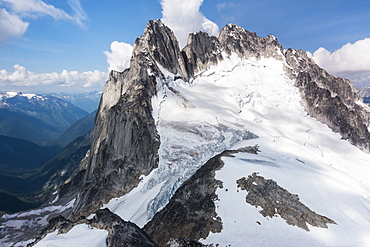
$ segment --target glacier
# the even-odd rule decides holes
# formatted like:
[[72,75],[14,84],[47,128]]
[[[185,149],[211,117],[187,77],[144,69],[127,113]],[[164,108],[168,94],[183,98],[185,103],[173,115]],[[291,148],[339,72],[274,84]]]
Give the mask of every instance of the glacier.
[[[217,153],[224,150],[259,144],[261,152],[258,156],[258,162],[248,154],[240,154],[235,158],[224,158],[225,167],[216,173],[216,178],[224,182],[229,191],[222,189],[216,190],[221,201],[216,201],[218,215],[223,219],[224,228],[221,233],[214,233],[202,242],[209,244],[214,243],[236,246],[248,246],[276,244],[276,239],[282,239],[280,246],[297,246],[297,240],[300,246],[326,245],[331,246],[349,246],[356,242],[355,246],[366,246],[370,244],[370,239],[367,234],[370,227],[369,211],[370,209],[369,154],[362,152],[329,128],[308,115],[300,103],[299,91],[294,85],[294,80],[285,75],[282,61],[273,58],[249,59],[240,59],[234,55],[209,69],[198,73],[190,83],[183,81],[167,71],[162,71],[166,79],[159,83],[157,96],[152,99],[154,118],[161,137],[160,158],[159,167],[151,172],[149,176],[143,179],[139,186],[123,197],[112,199],[106,206],[123,218],[134,222],[143,227],[169,200],[179,185],[188,178],[203,164]],[[328,229],[311,228],[309,233],[295,227],[289,226],[281,219],[266,219],[253,207],[245,203],[245,194],[237,191],[235,180],[247,175],[257,172],[276,181],[285,188],[298,194],[308,207],[335,220],[338,225],[330,225]],[[257,227],[256,221],[262,222],[263,227]],[[250,244],[245,244],[245,238],[250,240]],[[358,237],[353,239],[353,230]]]

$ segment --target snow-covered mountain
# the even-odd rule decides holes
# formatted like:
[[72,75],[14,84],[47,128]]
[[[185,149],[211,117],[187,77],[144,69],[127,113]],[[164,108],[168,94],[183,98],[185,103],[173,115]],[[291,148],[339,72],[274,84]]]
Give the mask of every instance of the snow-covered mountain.
[[52,96],[33,94],[27,94],[15,92],[6,92],[4,93],[0,93],[0,134],[7,136],[23,139],[34,142],[38,144],[44,145],[59,135],[79,119],[89,114],[87,112],[75,106],[68,102]]
[[37,235],[36,246],[52,244],[58,246],[100,246],[105,242],[109,247],[124,243],[128,246],[198,246],[206,245],[221,246],[369,246],[370,213],[369,118],[370,109],[363,104],[349,80],[334,77],[319,67],[302,51],[283,48],[273,36],[262,37],[231,24],[222,29],[218,38],[199,32],[190,34],[187,45],[181,52],[172,31],[158,20],[149,22],[143,35],[136,40],[129,69],[122,72],[112,71],[105,87],[96,119],[91,147],[80,166],[57,193],[54,201],[37,211],[2,216],[2,244],[33,242]]

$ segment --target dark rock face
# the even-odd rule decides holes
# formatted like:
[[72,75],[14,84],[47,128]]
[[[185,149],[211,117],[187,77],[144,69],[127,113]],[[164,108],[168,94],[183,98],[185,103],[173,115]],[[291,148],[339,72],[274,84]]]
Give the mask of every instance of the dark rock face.
[[83,217],[75,221],[71,221],[67,219],[62,216],[58,216],[53,218],[49,221],[49,225],[43,230],[40,237],[33,243],[30,245],[32,246],[38,242],[48,234],[57,230],[59,234],[65,234],[69,231],[75,226],[79,224],[87,224],[100,229],[104,229],[108,231],[108,236],[106,241],[107,247],[125,246],[128,247],[136,247],[140,246],[145,247],[157,247],[158,245],[152,241],[148,235],[141,229],[133,223],[122,220],[118,215],[114,214],[107,209],[102,209],[95,212],[94,218],[90,220]]
[[327,223],[336,224],[334,221],[324,216],[319,215],[300,202],[298,195],[292,194],[280,186],[273,180],[267,180],[261,176],[258,176],[255,172],[251,175],[249,175],[247,179],[244,177],[236,181],[238,186],[243,190],[247,190],[246,202],[254,206],[258,206],[262,207],[261,214],[265,217],[273,217],[279,215],[288,223],[286,224],[297,226],[309,232],[309,229],[307,223],[313,226],[325,228],[328,228]]
[[356,109],[358,107],[351,108],[345,104],[345,102],[337,94],[334,98],[330,90],[319,87],[311,77],[309,73],[300,73],[297,79],[297,86],[300,88],[302,96],[304,96],[304,105],[308,113],[320,121],[327,124],[332,129],[336,132],[340,133],[344,139],[348,140],[353,144],[365,150],[369,150],[370,146],[369,139],[370,141],[370,134],[364,120]]
[[154,21],[149,21],[143,36],[140,37],[140,42],[136,41],[134,49],[134,57],[137,51],[142,53],[143,49],[147,51],[151,58],[155,59],[160,65],[167,69],[174,74],[179,74],[186,82],[189,78],[187,72],[186,73],[185,63],[179,48],[178,42],[173,32],[159,20]]
[[270,35],[265,38],[260,37],[256,35],[256,33],[248,31],[236,25],[228,24],[221,30],[218,39],[223,46],[225,51],[230,55],[234,51],[240,58],[247,58],[254,57],[258,59],[262,57],[274,57],[278,59],[282,60],[283,58],[282,54],[283,48],[274,36]]
[[303,51],[288,49],[285,54],[287,63],[292,71],[292,78],[296,79],[295,85],[299,88],[302,98],[302,103],[309,115],[315,118],[321,122],[328,125],[334,131],[341,134],[342,137],[361,149],[368,151],[370,150],[370,134],[368,128],[370,124],[370,111],[355,102],[362,101],[354,88],[353,84],[349,80],[333,76],[328,73],[315,64]]
[[223,59],[221,52],[222,48],[220,43],[217,38],[213,36],[209,36],[207,33],[198,31],[200,32],[188,34],[189,36],[187,44],[182,51],[186,64],[186,68],[189,75],[193,77],[196,72],[206,69],[213,65],[217,65],[218,61]]
[[222,228],[222,223],[215,210],[215,206],[214,201],[217,200],[216,189],[223,186],[220,180],[215,179],[215,172],[225,166],[222,160],[222,156],[226,156],[236,152],[258,153],[258,146],[254,147],[248,147],[235,151],[226,151],[212,158],[195,173],[192,177],[182,184],[165,208],[156,214],[151,221],[144,226],[144,229],[159,246],[164,246],[172,238],[184,238],[193,240],[206,239],[210,232],[221,232]]
[[[80,165],[80,174],[85,170],[82,184],[78,189],[79,193],[71,217],[75,218],[81,215],[88,215],[99,208],[111,198],[123,195],[131,190],[139,183],[140,175],[147,175],[157,166],[158,158],[158,150],[160,143],[152,114],[151,97],[156,94],[156,76],[160,76],[154,61],[161,60],[163,66],[170,70],[169,66],[175,61],[165,61],[164,58],[172,59],[172,54],[176,55],[176,48],[172,49],[165,47],[171,38],[172,32],[159,21],[149,22],[144,35],[136,40],[130,68],[121,73],[112,71],[104,92],[96,119],[94,134],[89,156]],[[164,54],[155,53],[164,49]],[[157,33],[161,33],[160,37],[156,37]],[[171,71],[179,68],[174,66]],[[177,40],[172,40],[177,46]],[[158,47],[155,51],[153,47]]]

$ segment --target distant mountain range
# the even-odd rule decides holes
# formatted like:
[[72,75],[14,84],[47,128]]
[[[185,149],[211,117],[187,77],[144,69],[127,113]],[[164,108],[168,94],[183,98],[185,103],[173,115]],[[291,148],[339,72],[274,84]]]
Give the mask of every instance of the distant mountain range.
[[88,92],[77,94],[70,94],[58,92],[56,93],[47,94],[64,100],[71,103],[76,106],[90,113],[96,110],[98,107],[100,100],[102,92],[94,91],[92,92]]
[[78,120],[88,115],[88,112],[77,107],[71,103],[56,97],[49,95],[26,94],[13,92],[8,92],[4,93],[0,93],[0,134],[7,136],[27,140],[42,145],[46,145],[52,140],[56,138],[64,132],[68,128]]
[[39,206],[54,188],[62,184],[71,174],[84,156],[90,145],[90,133],[93,127],[96,110],[89,114],[85,111],[62,99],[49,95],[27,94],[11,92],[0,93],[0,211],[15,212]]

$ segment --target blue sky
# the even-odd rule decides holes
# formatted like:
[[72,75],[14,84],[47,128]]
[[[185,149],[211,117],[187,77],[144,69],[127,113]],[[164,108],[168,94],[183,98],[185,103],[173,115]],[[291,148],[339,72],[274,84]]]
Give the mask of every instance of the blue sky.
[[213,0],[142,0],[138,1],[118,0],[0,0],[0,90],[47,91],[79,91],[102,90],[109,68],[123,69],[127,64],[116,67],[117,59],[128,59],[130,51],[129,46],[124,47],[124,43],[132,45],[137,37],[142,34],[148,20],[160,18],[175,31],[181,42],[188,33],[202,29],[203,23],[208,23],[210,28],[202,30],[214,34],[228,23],[234,23],[261,36],[273,34],[285,48],[295,48],[310,52],[318,64],[333,73],[351,78],[358,84],[370,83],[370,38],[370,0],[356,0],[348,1],[341,0],[309,1],[287,0],[283,1],[273,0],[246,1],[238,0],[231,1]]

